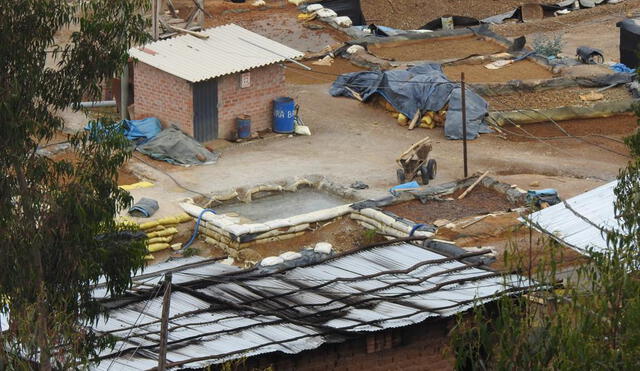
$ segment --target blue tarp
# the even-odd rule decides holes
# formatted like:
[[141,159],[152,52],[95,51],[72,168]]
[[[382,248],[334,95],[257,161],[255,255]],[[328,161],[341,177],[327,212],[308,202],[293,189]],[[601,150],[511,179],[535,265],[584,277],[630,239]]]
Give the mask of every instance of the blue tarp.
[[136,120],[125,120],[121,121],[125,136],[130,140],[135,141],[139,139],[143,139],[145,141],[155,137],[156,135],[160,133],[162,129],[159,119],[154,117],[144,118],[146,119]]
[[[162,128],[159,119],[153,117],[140,120],[123,120],[118,123],[119,124],[111,128],[118,128],[129,140],[134,141],[138,144],[143,143],[154,137],[161,132]],[[87,130],[91,130],[94,126],[97,130],[102,131],[104,127],[100,121],[92,121],[87,124],[84,129]]]
[[[462,139],[461,98],[461,89],[459,84],[450,81],[443,72],[440,65],[427,63],[404,70],[376,71],[355,72],[341,75],[335,81],[329,91],[332,96],[342,96],[353,97],[352,90],[358,93],[365,101],[375,94],[380,94],[399,112],[411,119],[419,109],[421,113],[442,110],[448,103],[448,109],[445,124],[445,135],[450,139]],[[466,93],[467,117],[467,139],[475,139],[479,133],[487,133],[491,131],[483,120],[488,112],[488,105],[484,99],[467,88]]]

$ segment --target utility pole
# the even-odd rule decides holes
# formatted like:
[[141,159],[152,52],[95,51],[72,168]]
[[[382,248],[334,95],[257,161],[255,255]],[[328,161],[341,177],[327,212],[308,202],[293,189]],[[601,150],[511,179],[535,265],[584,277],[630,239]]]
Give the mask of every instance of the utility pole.
[[161,319],[161,324],[160,341],[159,348],[158,371],[165,371],[166,369],[167,338],[168,334],[168,326],[170,311],[171,288],[172,282],[172,272],[165,273],[165,278],[164,282],[165,290],[163,298],[163,303]]
[[464,71],[461,74],[461,102],[462,124],[463,148],[464,177],[464,179],[468,177],[467,150],[467,131],[466,108],[465,83]]

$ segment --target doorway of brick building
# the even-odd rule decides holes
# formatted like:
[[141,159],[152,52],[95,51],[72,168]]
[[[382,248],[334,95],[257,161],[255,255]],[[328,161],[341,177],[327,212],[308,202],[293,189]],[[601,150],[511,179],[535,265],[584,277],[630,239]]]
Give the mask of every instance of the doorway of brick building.
[[194,115],[193,126],[194,138],[200,142],[204,142],[218,138],[218,112],[217,79],[212,79],[204,81],[198,82],[193,85],[193,109]]

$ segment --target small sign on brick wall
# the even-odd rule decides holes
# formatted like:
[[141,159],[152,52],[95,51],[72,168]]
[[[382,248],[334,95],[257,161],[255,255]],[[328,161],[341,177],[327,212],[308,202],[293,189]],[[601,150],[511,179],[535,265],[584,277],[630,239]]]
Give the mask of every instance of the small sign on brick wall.
[[246,72],[241,74],[240,83],[240,87],[242,88],[246,88],[250,87],[251,82],[250,77],[250,72]]

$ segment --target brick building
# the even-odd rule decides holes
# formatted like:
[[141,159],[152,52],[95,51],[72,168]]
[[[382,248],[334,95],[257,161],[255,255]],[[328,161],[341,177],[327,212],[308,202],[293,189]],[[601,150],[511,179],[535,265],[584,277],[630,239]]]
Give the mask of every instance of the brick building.
[[[259,266],[244,270],[200,257],[194,257],[153,265],[141,275],[133,278],[133,282],[144,282],[144,286],[135,287],[131,295],[102,302],[108,308],[108,319],[92,327],[99,334],[107,331],[116,339],[115,349],[103,353],[96,369],[104,370],[113,365],[120,370],[151,369],[158,365],[160,327],[157,319],[161,318],[163,274],[172,272],[172,284],[166,368],[177,369],[288,370],[319,371],[440,370],[453,368],[452,354],[447,353],[448,335],[457,313],[464,312],[475,304],[490,303],[502,295],[513,295],[528,291],[528,281],[517,275],[503,275],[484,267],[481,255],[489,251],[460,255],[445,255],[443,251],[451,253],[453,245],[442,242],[397,240],[332,254],[310,253],[269,268]],[[144,312],[145,320],[136,322]]]
[[184,35],[151,43],[139,48],[131,48],[130,54],[135,61],[133,77],[134,95],[134,118],[157,117],[165,127],[172,124],[201,142],[218,138],[232,139],[235,134],[237,116],[250,115],[253,131],[271,128],[273,99],[286,95],[283,61],[300,57],[302,53],[233,24],[206,29],[202,33],[206,38]]

